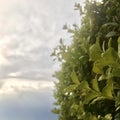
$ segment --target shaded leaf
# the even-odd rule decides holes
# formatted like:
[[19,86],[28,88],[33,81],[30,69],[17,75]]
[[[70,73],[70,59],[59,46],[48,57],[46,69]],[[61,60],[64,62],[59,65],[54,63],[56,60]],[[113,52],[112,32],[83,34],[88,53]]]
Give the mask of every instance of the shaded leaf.
[[103,95],[105,95],[107,97],[113,98],[112,92],[113,90],[113,81],[110,79],[109,79],[106,85],[103,89],[102,91]]
[[91,90],[85,97],[84,105],[85,104],[89,104],[89,102],[90,102],[94,99],[100,95],[96,92]]
[[112,74],[111,72],[112,77],[120,77],[120,68],[113,68],[112,70]]
[[110,32],[105,36],[109,38],[117,35],[117,33],[113,31]]
[[118,39],[118,55],[120,59],[120,36]]
[[115,104],[117,108],[116,109],[117,111],[120,107],[120,91],[118,91]]
[[99,101],[102,100],[106,99],[106,97],[102,96],[96,98],[90,103],[93,104],[94,104]]
[[103,27],[114,26],[118,27],[118,23],[114,22],[110,22],[105,24],[101,27]]

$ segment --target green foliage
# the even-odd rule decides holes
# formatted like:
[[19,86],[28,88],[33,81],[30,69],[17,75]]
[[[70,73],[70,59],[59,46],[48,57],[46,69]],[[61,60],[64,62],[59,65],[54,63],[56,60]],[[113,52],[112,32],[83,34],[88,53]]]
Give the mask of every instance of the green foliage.
[[120,4],[119,0],[104,0],[100,3],[94,1],[90,2],[87,0],[83,9],[78,2],[75,5],[75,10],[79,10],[82,17],[82,22],[81,27],[76,26],[78,25],[73,24],[73,29],[69,29],[67,25],[64,25],[63,29],[65,29],[72,34],[72,38],[73,40],[70,46],[66,46],[61,38],[60,45],[57,46],[52,54],[53,57],[57,58],[61,65],[61,70],[56,72],[54,76],[59,80],[56,84],[56,89],[54,93],[54,96],[56,100],[55,104],[56,108],[52,110],[54,113],[59,115],[58,120],[120,120],[120,36],[120,8]]

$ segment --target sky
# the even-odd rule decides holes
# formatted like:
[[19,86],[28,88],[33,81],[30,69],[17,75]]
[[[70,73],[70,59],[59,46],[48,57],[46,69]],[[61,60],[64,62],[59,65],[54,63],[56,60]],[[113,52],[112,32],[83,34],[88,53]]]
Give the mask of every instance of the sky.
[[55,78],[51,77],[54,71],[59,69],[58,63],[52,61],[50,55],[55,47],[55,46],[59,44],[59,40],[61,37],[66,39],[68,43],[71,36],[61,29],[65,23],[66,24],[71,25],[75,23],[80,24],[80,19],[78,11],[74,11],[74,6],[75,2],[82,2],[85,0],[0,0],[0,120],[57,120],[57,116],[51,113],[51,109],[53,108],[54,97],[53,99],[54,84]]

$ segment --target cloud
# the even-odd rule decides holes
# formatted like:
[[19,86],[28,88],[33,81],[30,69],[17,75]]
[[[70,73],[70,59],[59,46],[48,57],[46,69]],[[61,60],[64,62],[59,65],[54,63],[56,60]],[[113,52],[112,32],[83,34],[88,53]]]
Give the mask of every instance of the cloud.
[[1,108],[0,113],[0,119],[3,120],[55,120],[58,118],[49,111],[53,108],[53,100],[54,102],[53,95],[54,85],[52,75],[55,70],[58,70],[59,66],[57,63],[52,62],[52,58],[49,57],[53,49],[59,42],[59,38],[63,37],[67,40],[70,40],[69,36],[66,31],[62,31],[62,26],[66,23],[71,24],[75,22],[79,24],[79,13],[74,11],[74,3],[78,1],[78,0],[69,1],[69,0],[26,0],[0,0],[0,60],[0,104]]
[[[54,36],[55,26],[54,21],[52,18],[48,19],[50,12],[50,10],[48,14],[49,6],[44,7],[47,1],[41,2],[38,0],[33,1],[35,2],[29,1],[29,5],[27,0],[19,2],[12,0],[10,4],[9,6],[8,4],[8,10],[4,10],[1,12],[5,13],[0,20],[1,25],[0,23],[2,29],[0,29],[0,39],[1,37],[0,46],[1,46],[0,50],[2,51],[0,55],[0,70],[2,74],[0,77],[1,79],[11,77],[11,74],[15,72],[19,72],[20,73],[19,77],[33,79],[41,79],[41,77],[40,76],[43,68],[45,72],[45,69],[51,68],[52,64],[51,64],[49,56],[50,56],[49,44],[50,38]],[[39,10],[41,9],[45,8],[44,9],[46,10]],[[33,72],[34,76],[33,76],[31,72]],[[4,50],[5,51],[7,52],[5,54]],[[38,71],[41,72],[41,73],[38,73]],[[49,26],[49,22],[51,23]],[[42,76],[46,76],[45,74]],[[48,44],[45,43],[47,42]]]
[[50,91],[54,89],[54,83],[51,81],[43,81],[45,80],[37,81],[30,81],[23,79],[19,79],[13,78],[15,79],[11,78],[13,79],[4,79],[0,82],[1,84],[0,95],[3,94],[1,95],[18,94],[21,92],[27,92],[32,91],[41,92],[50,90]]
[[[0,78],[1,80],[7,78],[18,78],[30,80],[49,80],[47,79],[53,80],[52,75],[56,67],[53,66],[55,66],[50,57],[51,52],[58,42],[61,35],[65,36],[66,32],[62,32],[62,30],[61,29],[65,22],[71,23],[73,22],[74,24],[72,17],[75,16],[76,21],[78,21],[77,17],[78,13],[74,15],[74,11],[70,12],[69,10],[74,8],[74,2],[77,0],[72,0],[74,1],[70,2],[67,0],[63,2],[58,0],[51,1],[45,0],[34,0],[34,2],[31,0],[20,0],[22,1],[10,0],[12,1],[5,0],[5,2],[2,2],[2,5],[0,11],[2,15],[0,18],[0,71],[1,73]],[[2,6],[5,6],[5,8],[3,7]],[[15,74],[18,73],[20,74]]]

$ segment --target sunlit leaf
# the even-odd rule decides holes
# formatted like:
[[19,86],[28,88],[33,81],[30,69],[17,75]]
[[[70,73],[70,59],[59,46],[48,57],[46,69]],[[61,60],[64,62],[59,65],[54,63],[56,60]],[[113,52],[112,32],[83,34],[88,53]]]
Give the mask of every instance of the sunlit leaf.
[[102,51],[99,44],[99,41],[97,41],[96,44],[92,45],[89,50],[90,54],[90,60],[95,61],[101,58],[101,55]]
[[104,52],[106,53],[103,53],[101,61],[103,65],[104,66],[114,64],[116,64],[117,59],[118,61],[118,56],[116,51],[111,47]]
[[71,74],[71,76],[73,83],[78,84],[80,84],[80,81],[79,81],[75,71],[74,70]]
[[96,97],[91,103],[92,104],[94,104],[99,101],[102,100],[106,99],[106,97],[99,95],[101,96]]
[[74,90],[79,86],[75,84],[72,85],[70,85],[63,90],[66,92],[70,92]]
[[92,68],[93,72],[94,72],[98,74],[103,74],[104,73],[103,68],[101,61],[102,60],[98,60],[94,62],[93,69]]
[[89,89],[89,85],[87,81],[85,80],[84,80],[80,83],[79,88],[80,89]]
[[92,86],[94,90],[99,91],[98,83],[97,78],[96,78],[92,80]]
[[103,80],[108,79],[108,76],[107,76],[103,74],[99,77],[98,81],[102,81]]

